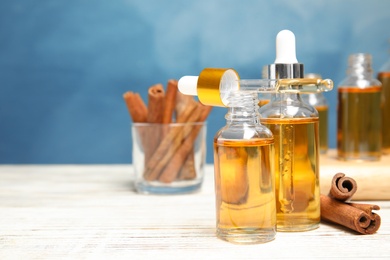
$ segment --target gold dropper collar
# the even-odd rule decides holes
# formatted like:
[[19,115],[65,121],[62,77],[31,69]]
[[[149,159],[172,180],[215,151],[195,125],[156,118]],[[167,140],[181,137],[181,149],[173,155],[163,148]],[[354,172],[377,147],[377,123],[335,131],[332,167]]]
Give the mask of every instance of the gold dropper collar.
[[[226,107],[226,100],[224,99],[232,89],[238,89],[238,84],[239,76],[237,72],[233,69],[229,68],[206,68],[202,70],[199,76],[197,84],[197,92],[199,100],[202,104],[212,106],[219,106]],[[230,83],[232,84],[225,84]]]

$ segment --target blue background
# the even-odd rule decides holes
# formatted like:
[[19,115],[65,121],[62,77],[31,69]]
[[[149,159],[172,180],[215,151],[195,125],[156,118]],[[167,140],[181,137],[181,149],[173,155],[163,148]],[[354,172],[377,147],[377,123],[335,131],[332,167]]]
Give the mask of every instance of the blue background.
[[[196,75],[205,67],[234,67],[243,78],[260,78],[263,65],[273,63],[275,56],[275,36],[281,29],[290,29],[295,33],[297,40],[297,56],[299,61],[305,64],[305,71],[320,73],[325,78],[331,78],[337,83],[345,77],[348,56],[352,53],[365,52],[372,53],[375,73],[388,58],[390,31],[390,0],[320,0],[226,1],[220,0],[172,1],[144,0],[140,1],[66,0],[14,1],[0,1],[0,163],[131,163],[130,119],[121,94],[128,90],[138,91],[146,99],[147,88],[156,83],[166,84],[167,80],[185,75]],[[212,139],[217,130],[225,124],[224,117],[226,110],[222,108],[215,108],[208,119],[208,162],[212,163]],[[332,148],[336,146],[336,90],[326,94],[330,107],[329,141]]]

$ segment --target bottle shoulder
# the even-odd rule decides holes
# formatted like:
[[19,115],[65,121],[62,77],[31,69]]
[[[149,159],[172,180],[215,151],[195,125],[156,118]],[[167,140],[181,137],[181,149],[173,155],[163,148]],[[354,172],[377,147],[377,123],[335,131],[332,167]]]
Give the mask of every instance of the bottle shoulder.
[[302,94],[301,97],[303,102],[310,104],[310,105],[315,107],[320,106],[328,106],[328,103],[323,93],[311,93],[309,94]]
[[390,57],[387,62],[381,66],[381,67],[379,71],[382,72],[390,72]]
[[221,139],[219,138],[230,140],[239,140],[262,139],[266,139],[273,138],[273,135],[271,131],[266,127],[264,126],[259,123],[257,124],[252,125],[242,124],[229,124],[225,126],[218,131],[215,136],[215,139]]
[[316,109],[310,103],[306,103],[301,101],[295,101],[291,102],[284,100],[280,101],[272,101],[265,105],[260,108],[259,112],[262,118],[301,118],[318,117],[318,113]]
[[365,88],[371,87],[374,86],[381,86],[381,82],[378,80],[374,78],[360,77],[355,77],[349,76],[351,77],[347,77],[341,81],[338,85],[338,88],[348,87]]

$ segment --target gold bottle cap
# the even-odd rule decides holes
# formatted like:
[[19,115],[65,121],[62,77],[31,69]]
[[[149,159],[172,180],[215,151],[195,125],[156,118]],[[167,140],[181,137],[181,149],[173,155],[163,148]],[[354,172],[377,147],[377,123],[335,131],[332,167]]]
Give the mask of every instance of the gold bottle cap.
[[237,72],[233,69],[219,68],[205,68],[200,74],[197,83],[197,94],[200,102],[205,105],[214,106],[219,106],[226,107],[228,94],[232,91],[239,90],[239,76]]

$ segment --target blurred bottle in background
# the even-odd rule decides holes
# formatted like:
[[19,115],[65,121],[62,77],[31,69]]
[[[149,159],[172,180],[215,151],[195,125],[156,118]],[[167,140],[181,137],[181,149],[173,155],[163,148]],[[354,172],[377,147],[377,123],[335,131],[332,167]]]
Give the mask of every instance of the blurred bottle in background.
[[381,156],[382,138],[382,125],[381,100],[382,90],[381,83],[373,77],[373,71],[371,65],[372,59],[370,54],[360,53],[350,55],[348,61],[347,77],[338,85],[337,131],[337,154],[339,159],[344,160],[353,160],[374,161],[379,160]]
[[[261,107],[269,103],[271,98],[271,94],[263,93],[259,93],[258,97],[259,99],[259,101],[258,106]],[[262,79],[268,79],[268,67],[266,64],[262,69]]]
[[378,79],[381,81],[382,85],[382,141],[382,150],[384,154],[390,154],[390,56],[388,60],[388,61],[382,66],[379,73],[378,74]]
[[[322,154],[326,154],[326,153],[328,149],[328,104],[326,99],[322,92],[317,93],[303,94],[301,96],[304,102],[305,102],[316,108],[318,112],[319,116],[319,122],[320,152]],[[322,78],[320,74],[310,73],[305,75],[306,78]]]

